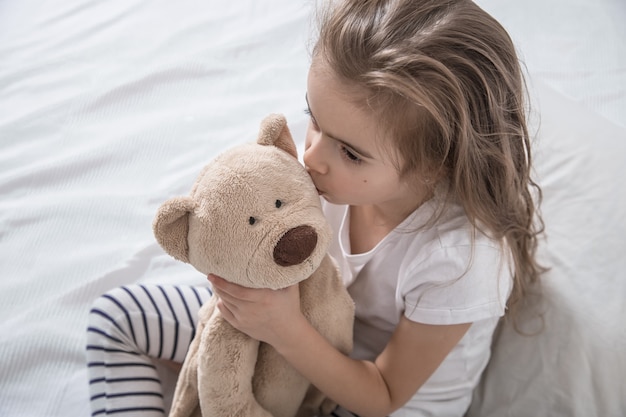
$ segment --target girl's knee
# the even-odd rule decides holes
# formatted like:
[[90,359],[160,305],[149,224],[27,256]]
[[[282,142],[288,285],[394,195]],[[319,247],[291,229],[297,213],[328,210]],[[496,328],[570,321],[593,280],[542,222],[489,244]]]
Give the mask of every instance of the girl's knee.
[[130,318],[137,306],[133,303],[129,297],[129,287],[119,287],[108,291],[99,297],[93,302],[88,318],[88,338],[90,341],[99,340],[106,344],[129,344],[132,339],[132,323]]

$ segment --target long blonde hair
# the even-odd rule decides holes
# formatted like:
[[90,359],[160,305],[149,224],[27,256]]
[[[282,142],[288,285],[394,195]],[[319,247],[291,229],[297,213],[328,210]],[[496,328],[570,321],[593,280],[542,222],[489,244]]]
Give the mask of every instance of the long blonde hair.
[[526,123],[526,89],[519,61],[510,37],[499,23],[470,0],[341,0],[321,10],[319,25],[319,36],[313,51],[314,59],[322,59],[340,80],[365,92],[360,103],[374,112],[382,127],[395,141],[395,149],[403,156],[399,169],[402,176],[413,176],[421,181],[428,176],[448,183],[446,201],[453,199],[461,204],[475,229],[483,229],[496,239],[504,240],[512,253],[515,280],[508,306],[510,311],[523,299],[529,285],[537,281],[543,269],[536,259],[537,240],[544,227],[537,210],[542,191],[531,177],[531,142]]

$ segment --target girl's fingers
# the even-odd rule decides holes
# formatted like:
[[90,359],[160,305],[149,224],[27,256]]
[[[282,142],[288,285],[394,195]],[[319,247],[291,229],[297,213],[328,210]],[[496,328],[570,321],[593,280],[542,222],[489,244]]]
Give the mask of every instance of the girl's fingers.
[[227,297],[231,300],[236,300],[254,302],[262,300],[268,290],[262,289],[254,289],[248,288],[229,282],[222,278],[213,274],[209,274],[207,277],[212,284],[215,291],[222,297]]
[[225,304],[221,298],[217,303],[217,307],[220,312],[224,317],[226,320],[230,322],[233,317],[234,317],[232,313],[226,304],[226,302]]
[[220,293],[226,295],[226,294],[230,295],[234,298],[241,299],[246,299],[248,295],[245,287],[242,287],[236,284],[231,283],[220,277],[212,274],[209,274],[207,277],[212,284],[215,289]]

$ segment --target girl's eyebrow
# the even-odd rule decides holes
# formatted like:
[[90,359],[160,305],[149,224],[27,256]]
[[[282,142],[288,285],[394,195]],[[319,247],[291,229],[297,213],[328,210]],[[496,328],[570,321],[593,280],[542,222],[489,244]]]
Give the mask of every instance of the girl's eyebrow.
[[[374,159],[369,153],[362,150],[346,141],[326,132],[325,135],[351,149],[357,153],[361,156],[367,159]],[[310,107],[308,100],[308,94],[305,93],[305,100],[307,104],[308,111],[313,119],[317,120],[314,115]]]

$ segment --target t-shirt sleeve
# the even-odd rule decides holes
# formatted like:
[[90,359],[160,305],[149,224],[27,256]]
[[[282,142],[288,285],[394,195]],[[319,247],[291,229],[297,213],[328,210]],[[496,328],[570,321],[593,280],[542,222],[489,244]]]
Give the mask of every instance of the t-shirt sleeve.
[[468,323],[493,317],[498,317],[504,314],[506,302],[512,288],[512,274],[509,262],[498,245],[478,244],[473,246],[463,245],[448,247],[440,247],[432,251],[422,259],[417,259],[406,267],[401,276],[400,291],[404,301],[405,308],[404,315],[411,320],[426,324],[444,325],[451,324]]

